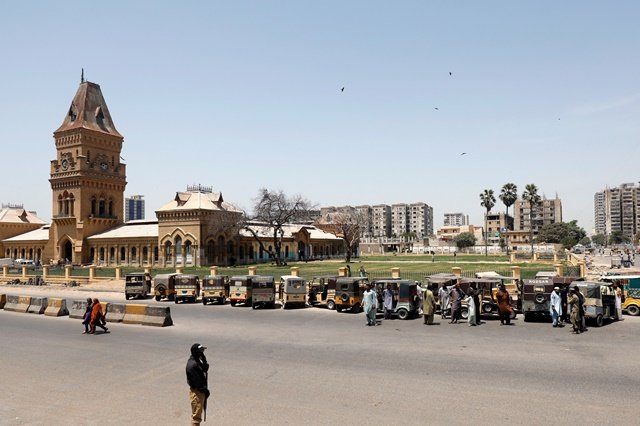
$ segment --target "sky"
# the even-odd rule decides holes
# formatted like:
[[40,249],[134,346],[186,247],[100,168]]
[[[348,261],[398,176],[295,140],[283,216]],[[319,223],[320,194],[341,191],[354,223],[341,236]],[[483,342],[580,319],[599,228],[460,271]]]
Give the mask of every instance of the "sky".
[[[144,194],[147,219],[188,185],[201,184],[222,192],[224,199],[249,212],[260,189],[279,190],[290,196],[301,195],[319,207],[328,206],[425,202],[433,207],[435,228],[442,225],[444,212],[464,212],[476,226],[484,223],[479,193],[492,188],[497,196],[505,183],[516,183],[520,195],[526,184],[534,183],[543,197],[561,197],[564,221],[575,220],[590,233],[594,222],[594,192],[638,180],[640,113],[640,2],[634,1],[347,1],[149,1],[67,2],[39,1],[1,3],[0,8],[0,48],[2,63],[0,86],[0,138],[4,159],[0,174],[0,202],[20,204],[49,222],[51,215],[50,161],[56,158],[53,131],[60,126],[78,87],[82,67],[86,79],[99,84],[117,129],[125,137],[122,154],[128,169],[125,195]],[[499,198],[493,211],[505,210]]]

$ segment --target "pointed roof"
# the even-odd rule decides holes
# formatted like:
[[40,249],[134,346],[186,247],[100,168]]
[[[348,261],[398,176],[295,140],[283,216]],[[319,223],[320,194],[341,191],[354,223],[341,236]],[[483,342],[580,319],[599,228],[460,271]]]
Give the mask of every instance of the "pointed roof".
[[0,223],[22,223],[41,224],[43,225],[47,223],[37,216],[34,212],[25,210],[24,208],[5,207],[3,206],[0,210]]
[[225,202],[220,192],[186,191],[188,192],[177,192],[173,200],[161,207],[155,212],[160,212],[186,210],[212,210],[236,212],[240,213],[243,211],[231,203]]
[[82,81],[73,99],[69,109],[62,124],[54,133],[83,128],[108,134],[122,138],[122,136],[116,129],[103,96],[99,85],[88,81]]

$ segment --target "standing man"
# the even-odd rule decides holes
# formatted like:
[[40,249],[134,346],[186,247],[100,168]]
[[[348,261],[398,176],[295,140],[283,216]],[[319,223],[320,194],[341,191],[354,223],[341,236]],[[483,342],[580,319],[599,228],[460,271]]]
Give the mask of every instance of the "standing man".
[[570,288],[569,295],[567,300],[570,307],[570,318],[572,326],[572,333],[577,334],[581,333],[581,327],[579,315],[579,299],[576,293],[575,288]]
[[496,294],[496,298],[498,303],[498,307],[501,325],[510,325],[510,318],[512,311],[510,304],[510,297],[508,291],[503,283],[499,285],[499,290]]
[[480,306],[481,308],[480,299],[480,295],[483,291],[477,287],[475,283],[470,284],[470,290],[471,294],[475,307],[475,325],[479,325],[481,324],[480,315]]
[[579,287],[576,284],[574,287],[575,293],[579,300],[578,309],[578,324],[581,332],[587,331],[585,314],[584,309],[585,297],[580,291]]
[[463,297],[463,293],[460,287],[460,283],[457,281],[450,293],[451,307],[451,319],[450,324],[457,324],[460,318],[461,312],[461,302]]
[[435,311],[435,306],[436,304],[434,295],[432,291],[432,285],[428,284],[424,292],[423,301],[423,312],[424,324],[431,325],[433,324]]
[[391,284],[387,284],[387,285],[383,293],[384,319],[390,319],[393,311],[393,299],[394,295],[391,288]]
[[446,285],[443,284],[440,288],[438,292],[438,295],[440,303],[441,317],[442,319],[446,319],[446,312],[448,308],[449,300],[449,292],[446,286]]
[[622,287],[623,286],[616,283],[613,285],[614,295],[615,295],[616,319],[617,321],[621,321],[623,320],[622,315],[622,298],[623,294]]
[[550,311],[552,318],[553,327],[563,326],[559,322],[559,317],[563,315],[562,305],[562,301],[560,293],[560,289],[557,285],[553,290],[550,296]]
[[201,422],[203,409],[206,417],[206,403],[210,393],[207,381],[207,374],[209,367],[204,353],[205,347],[198,343],[191,345],[191,355],[186,366],[186,371],[187,381],[190,388],[190,399],[192,411],[192,426],[198,426]]
[[372,289],[372,284],[368,284],[366,290],[363,295],[363,306],[367,319],[367,326],[376,326],[376,317],[377,305],[378,301],[376,292]]

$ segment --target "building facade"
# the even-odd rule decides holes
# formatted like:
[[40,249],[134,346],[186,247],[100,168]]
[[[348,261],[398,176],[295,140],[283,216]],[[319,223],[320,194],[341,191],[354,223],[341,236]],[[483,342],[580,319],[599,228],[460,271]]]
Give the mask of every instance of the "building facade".
[[444,213],[444,226],[462,226],[470,224],[469,220],[469,216],[462,213]]
[[562,202],[557,196],[553,199],[542,199],[540,203],[533,208],[533,223],[531,220],[531,207],[529,202],[519,199],[515,202],[513,207],[514,217],[514,231],[529,231],[533,228],[534,235],[536,235],[542,226],[549,224],[562,222]]
[[485,213],[486,232],[485,236],[488,244],[495,245],[499,245],[501,240],[506,232],[513,230],[514,224],[514,219],[509,215],[504,212],[498,213],[490,213],[489,214]]
[[640,184],[636,183],[624,183],[618,187],[610,188],[597,192],[594,196],[594,205],[595,227],[596,234],[610,235],[613,231],[621,231],[624,236],[631,239],[640,231]]
[[136,220],[145,220],[145,201],[143,195],[132,195],[132,196],[125,198],[125,209],[124,216],[126,222]]

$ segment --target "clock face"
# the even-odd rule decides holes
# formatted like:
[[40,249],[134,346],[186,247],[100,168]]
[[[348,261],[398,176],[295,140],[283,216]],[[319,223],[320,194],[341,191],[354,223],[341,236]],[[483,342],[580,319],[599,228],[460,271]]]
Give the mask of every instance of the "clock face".
[[61,162],[61,166],[63,170],[67,170],[69,166],[69,162],[67,158],[63,158]]
[[100,166],[103,171],[108,169],[108,163],[106,161],[102,161],[100,164]]

